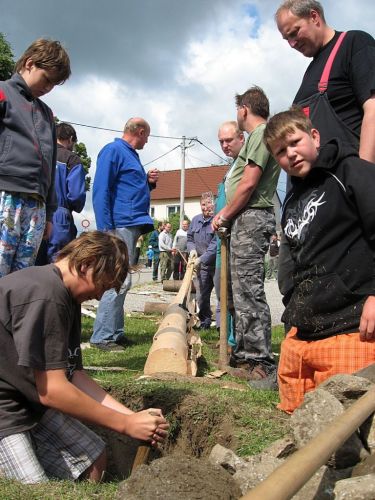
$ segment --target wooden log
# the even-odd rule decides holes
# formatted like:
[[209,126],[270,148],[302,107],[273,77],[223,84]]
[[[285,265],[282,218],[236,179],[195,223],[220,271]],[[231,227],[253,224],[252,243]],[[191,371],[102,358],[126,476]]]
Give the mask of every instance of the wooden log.
[[147,314],[165,314],[166,311],[169,305],[168,303],[160,302],[146,302],[144,306],[144,313]]
[[147,375],[160,372],[172,372],[180,374],[187,374],[187,363],[188,347],[186,337],[186,311],[177,304],[170,304],[167,310],[164,318],[159,327],[154,337],[144,369],[144,373]]
[[189,260],[184,279],[181,284],[179,291],[177,295],[167,309],[164,317],[153,339],[153,343],[151,347],[145,364],[144,371],[145,375],[150,375],[161,372],[170,372],[185,375],[192,372],[197,372],[190,365],[189,358],[189,348],[187,334],[187,323],[191,306],[190,296],[194,269],[193,262]]
[[[177,293],[180,289],[183,282],[183,280],[164,280],[163,283],[163,291],[173,292]],[[192,283],[191,288],[191,292],[195,294],[195,288],[194,283]]]

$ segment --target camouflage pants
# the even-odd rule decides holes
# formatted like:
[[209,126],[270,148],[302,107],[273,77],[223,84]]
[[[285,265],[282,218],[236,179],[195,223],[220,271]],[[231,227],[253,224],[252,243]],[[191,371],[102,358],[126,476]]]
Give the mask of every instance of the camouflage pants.
[[231,231],[231,242],[230,251],[233,298],[235,311],[236,341],[237,345],[234,354],[235,358],[248,361],[252,361],[270,366],[275,364],[272,353],[271,338],[271,317],[264,290],[264,260],[269,246],[270,236],[276,232],[275,217],[270,211],[261,209],[249,209],[239,214],[234,220]]

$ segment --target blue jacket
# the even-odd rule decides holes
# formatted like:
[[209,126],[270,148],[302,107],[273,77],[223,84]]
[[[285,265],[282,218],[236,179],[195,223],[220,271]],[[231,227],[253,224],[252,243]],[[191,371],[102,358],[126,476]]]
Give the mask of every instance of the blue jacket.
[[86,199],[85,182],[85,172],[80,159],[77,154],[58,144],[55,183],[56,194],[58,203],[58,207],[53,216],[52,222],[53,224],[52,233],[48,245],[48,262],[52,262],[57,252],[76,237],[77,233],[77,229],[75,226],[72,211],[81,212],[85,204]]
[[189,252],[194,249],[196,250],[202,264],[208,267],[214,267],[216,258],[217,242],[214,231],[211,225],[212,217],[205,220],[201,213],[193,218],[190,224],[187,236],[187,251]]
[[125,227],[144,225],[144,233],[151,231],[153,227],[153,222],[149,214],[150,208],[150,188],[146,173],[140,161],[139,156],[135,149],[123,139],[117,138],[111,143],[106,145],[99,153],[93,187],[93,206],[95,214],[97,228],[102,231]]

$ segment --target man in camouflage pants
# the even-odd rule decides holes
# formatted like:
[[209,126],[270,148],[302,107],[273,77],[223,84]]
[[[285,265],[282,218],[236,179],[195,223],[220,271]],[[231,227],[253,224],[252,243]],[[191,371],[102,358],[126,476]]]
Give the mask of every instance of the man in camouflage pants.
[[260,87],[252,87],[241,95],[236,95],[237,117],[239,129],[248,132],[249,136],[239,154],[235,168],[226,182],[227,205],[214,217],[213,224],[215,229],[231,221],[231,242],[230,251],[233,298],[235,311],[236,341],[237,345],[231,357],[232,366],[244,365],[249,366],[249,382],[252,387],[259,389],[277,389],[276,367],[271,348],[271,317],[264,290],[264,259],[268,249],[271,235],[275,233],[276,226],[272,201],[276,188],[280,170],[277,164],[266,148],[263,142],[263,133],[269,113],[269,101]]

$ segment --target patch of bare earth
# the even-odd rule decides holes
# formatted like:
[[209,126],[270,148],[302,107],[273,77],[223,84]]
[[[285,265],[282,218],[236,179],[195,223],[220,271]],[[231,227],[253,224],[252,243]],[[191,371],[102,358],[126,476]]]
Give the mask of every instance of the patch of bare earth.
[[118,500],[198,500],[237,500],[242,494],[229,473],[219,466],[214,465],[205,460],[178,455],[171,455],[154,461],[148,466],[140,466],[129,479],[121,483],[117,495]]

